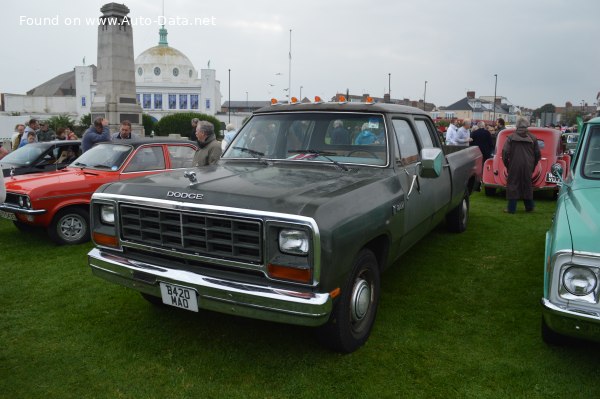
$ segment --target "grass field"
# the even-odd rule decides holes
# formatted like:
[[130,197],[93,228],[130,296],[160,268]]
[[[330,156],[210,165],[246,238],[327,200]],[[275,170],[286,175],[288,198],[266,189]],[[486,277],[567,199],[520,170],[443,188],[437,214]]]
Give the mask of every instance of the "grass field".
[[539,198],[535,214],[526,214],[521,205],[516,215],[503,214],[505,202],[502,197],[489,198],[478,192],[472,198],[469,230],[462,234],[449,234],[442,224],[383,275],[380,307],[374,330],[366,345],[351,355],[340,355],[321,348],[309,329],[203,312],[196,314],[173,308],[152,307],[137,293],[92,276],[85,259],[91,244],[68,247],[54,246],[44,234],[20,234],[9,221],[0,220],[0,398],[600,398],[600,345],[582,342],[563,347],[549,347],[540,340],[540,304],[545,230],[549,227],[556,202]]

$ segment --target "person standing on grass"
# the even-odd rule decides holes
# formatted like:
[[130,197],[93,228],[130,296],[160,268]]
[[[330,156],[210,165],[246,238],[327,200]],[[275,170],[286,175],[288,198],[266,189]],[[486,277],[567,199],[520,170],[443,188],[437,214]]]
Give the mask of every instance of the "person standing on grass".
[[529,121],[521,116],[516,123],[517,130],[507,138],[502,151],[502,159],[507,169],[508,175],[506,193],[508,205],[504,212],[513,214],[516,212],[517,200],[523,199],[526,212],[533,212],[535,205],[533,199],[533,186],[531,177],[535,167],[541,158],[541,154],[537,139],[533,134],[528,131]]

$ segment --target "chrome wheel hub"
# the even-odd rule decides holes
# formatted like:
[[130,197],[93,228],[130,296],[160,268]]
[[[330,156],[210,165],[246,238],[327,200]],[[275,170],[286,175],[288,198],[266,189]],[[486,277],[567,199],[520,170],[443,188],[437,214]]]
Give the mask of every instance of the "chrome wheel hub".
[[351,313],[352,321],[356,322],[360,321],[367,315],[370,308],[371,300],[371,288],[369,284],[366,280],[362,279],[358,279],[355,284],[354,287],[351,300]]

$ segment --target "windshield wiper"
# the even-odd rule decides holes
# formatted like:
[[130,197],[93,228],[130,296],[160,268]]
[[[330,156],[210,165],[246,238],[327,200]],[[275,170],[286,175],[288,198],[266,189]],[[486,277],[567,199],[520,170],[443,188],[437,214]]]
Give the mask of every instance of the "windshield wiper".
[[97,168],[110,169],[113,167],[109,166],[103,164],[100,164],[92,166],[93,168]]
[[338,155],[337,153],[328,151],[320,151],[309,149],[307,150],[288,150],[288,153],[307,154],[312,154],[316,156],[314,157],[322,157],[328,160],[338,167],[345,171],[349,170],[345,165],[341,164],[335,160],[329,157],[332,156]]
[[265,164],[268,165],[269,163],[265,160],[263,158],[265,154],[261,152],[247,148],[235,146],[233,149],[236,149],[249,154],[260,161],[260,162]]
[[82,169],[88,166],[87,164],[79,162],[74,162],[76,163],[72,164],[78,167],[81,167]]

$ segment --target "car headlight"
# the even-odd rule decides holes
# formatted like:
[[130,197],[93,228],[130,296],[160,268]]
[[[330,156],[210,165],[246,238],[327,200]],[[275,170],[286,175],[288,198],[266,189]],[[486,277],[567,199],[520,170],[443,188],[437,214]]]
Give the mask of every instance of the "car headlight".
[[281,230],[279,233],[279,248],[282,252],[295,255],[307,255],[309,250],[309,238],[307,232],[300,230]]
[[24,207],[25,201],[24,202],[24,198],[23,196],[19,196],[18,199],[19,205],[20,207]]
[[589,294],[596,288],[597,282],[596,275],[587,267],[573,266],[564,271],[563,278],[563,284],[567,291],[572,294],[578,296],[584,296]]
[[29,197],[25,197],[25,200],[24,200],[26,208],[31,209],[31,203]]
[[112,205],[101,205],[100,210],[100,218],[102,222],[106,224],[113,225],[115,221],[115,217],[114,206]]

